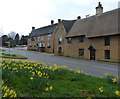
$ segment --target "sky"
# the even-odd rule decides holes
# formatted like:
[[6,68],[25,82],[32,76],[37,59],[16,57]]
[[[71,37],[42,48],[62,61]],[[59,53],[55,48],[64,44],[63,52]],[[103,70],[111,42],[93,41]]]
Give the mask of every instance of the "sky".
[[58,22],[58,19],[69,20],[73,20],[77,18],[77,16],[81,16],[81,18],[85,18],[86,16],[86,15],[90,14],[90,16],[95,15],[96,12],[95,7],[99,6],[98,5],[98,2],[102,2],[101,3],[103,7],[103,12],[105,12],[118,8],[118,3],[120,0],[0,0],[0,36],[4,34],[7,34],[13,31],[20,34],[21,35],[29,35],[29,34],[31,31],[33,26],[36,28],[38,28],[49,25],[51,24],[51,20],[54,20],[54,24]]

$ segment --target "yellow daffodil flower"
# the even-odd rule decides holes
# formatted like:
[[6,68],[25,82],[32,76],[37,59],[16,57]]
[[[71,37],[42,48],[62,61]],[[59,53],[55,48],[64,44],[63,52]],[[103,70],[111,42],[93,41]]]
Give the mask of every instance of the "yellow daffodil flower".
[[100,89],[99,87],[99,91],[102,93],[104,91],[102,86]]
[[120,96],[120,91],[117,90],[116,92],[115,90],[115,94],[119,96]]

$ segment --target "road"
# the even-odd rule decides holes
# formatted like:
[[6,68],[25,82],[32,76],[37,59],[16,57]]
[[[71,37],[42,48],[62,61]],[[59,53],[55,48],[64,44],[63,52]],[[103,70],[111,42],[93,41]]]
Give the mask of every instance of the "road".
[[[28,60],[33,61],[38,61],[42,62],[51,63],[51,65],[53,64],[57,64],[58,66],[63,65],[67,66],[71,69],[79,68],[77,69],[81,70],[85,71],[83,72],[90,75],[99,77],[103,77],[105,73],[108,73],[114,76],[118,76],[118,71],[120,71],[120,68],[118,69],[119,66],[117,65],[119,64],[106,62],[94,61],[87,60],[72,58],[60,56],[54,56],[53,54],[43,53],[32,51],[20,50],[14,49],[10,49],[10,53],[12,54],[16,54],[21,55],[28,58]],[[2,48],[6,50],[5,53],[9,53],[9,49],[7,48]]]

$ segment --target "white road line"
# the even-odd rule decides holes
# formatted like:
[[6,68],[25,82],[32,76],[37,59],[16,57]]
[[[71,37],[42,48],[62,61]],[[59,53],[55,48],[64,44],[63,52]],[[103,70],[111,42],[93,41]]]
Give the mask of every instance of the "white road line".
[[110,68],[97,66],[92,66],[95,67],[102,68],[111,70],[120,71],[120,70],[116,69],[112,69]]

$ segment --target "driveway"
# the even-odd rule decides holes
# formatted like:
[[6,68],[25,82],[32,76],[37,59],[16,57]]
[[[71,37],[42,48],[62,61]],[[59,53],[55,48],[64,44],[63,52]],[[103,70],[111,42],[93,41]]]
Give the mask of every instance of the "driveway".
[[[16,54],[24,56],[28,58],[28,60],[33,61],[38,61],[42,62],[51,63],[51,65],[55,64],[59,65],[63,65],[67,66],[71,69],[79,68],[77,69],[82,70],[85,72],[83,73],[87,73],[87,74],[99,77],[103,77],[105,73],[110,73],[111,75],[118,76],[118,72],[120,72],[120,69],[118,69],[118,64],[114,63],[103,62],[95,61],[86,60],[73,58],[66,57],[60,56],[55,56],[52,54],[43,53],[31,51],[20,50],[14,49],[10,49],[10,53],[12,54]],[[2,48],[6,50],[5,53],[9,53],[9,49],[7,48]]]

